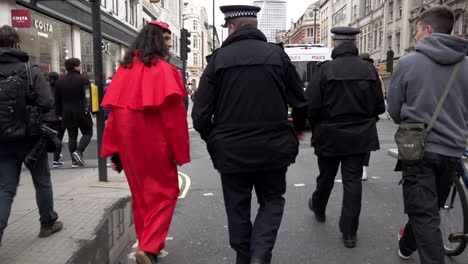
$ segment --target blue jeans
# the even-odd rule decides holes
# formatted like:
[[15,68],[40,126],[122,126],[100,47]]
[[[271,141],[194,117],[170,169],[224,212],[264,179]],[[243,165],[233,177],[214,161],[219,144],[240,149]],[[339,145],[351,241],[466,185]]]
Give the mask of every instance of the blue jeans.
[[[18,187],[22,163],[34,144],[32,143],[17,142],[19,143],[0,143],[0,242],[3,236],[3,232],[7,225],[11,210],[12,203]],[[36,202],[39,209],[41,228],[49,228],[54,224],[58,217],[57,213],[53,210],[53,194],[47,152],[44,150],[38,158],[35,168],[28,168],[31,174],[36,193]]]

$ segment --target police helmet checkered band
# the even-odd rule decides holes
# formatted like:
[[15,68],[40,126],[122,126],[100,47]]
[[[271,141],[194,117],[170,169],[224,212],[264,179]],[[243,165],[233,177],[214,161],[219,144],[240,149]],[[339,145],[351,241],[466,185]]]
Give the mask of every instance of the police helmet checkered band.
[[220,8],[221,12],[225,15],[225,21],[236,18],[241,17],[257,17],[257,13],[261,10],[261,8],[256,6],[242,5],[230,5],[226,6],[221,6]]
[[335,40],[356,40],[356,35],[360,33],[361,32],[360,29],[351,27],[335,27],[331,29],[331,33],[335,34],[331,37]]

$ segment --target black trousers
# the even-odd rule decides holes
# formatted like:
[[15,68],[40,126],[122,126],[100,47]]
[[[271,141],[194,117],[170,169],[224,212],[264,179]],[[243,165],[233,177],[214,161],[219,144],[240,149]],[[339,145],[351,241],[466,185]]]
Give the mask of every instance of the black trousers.
[[443,249],[443,242],[440,228],[440,220],[439,209],[443,206],[449,194],[451,181],[454,179],[456,168],[459,158],[445,156],[433,153],[426,152],[422,160],[412,164],[408,164],[402,163],[402,176],[404,205],[405,211],[409,218],[405,228],[404,234],[399,243],[400,250],[404,255],[408,255],[417,250],[420,257],[421,264],[443,264],[445,260]]
[[[68,146],[71,155],[74,151],[84,152],[86,148],[89,144],[92,138],[93,132],[93,124],[92,119],[90,114],[83,114],[78,120],[75,124],[69,125],[66,128],[68,133],[69,139]],[[79,145],[77,143],[78,133],[78,129],[82,132],[82,136],[80,140]]]
[[[237,254],[236,264],[249,264],[251,259],[256,258],[268,263],[271,262],[272,252],[276,239],[277,233],[281,223],[285,203],[284,194],[286,190],[286,182],[285,177],[287,169],[283,169],[248,173],[230,174],[222,174],[221,176],[225,205],[227,214],[230,244]],[[251,201],[253,187],[255,190],[259,205],[260,206],[256,217],[254,223],[251,222]]]
[[358,227],[361,208],[362,190],[362,175],[364,162],[367,154],[359,154],[359,155],[327,157],[318,156],[318,164],[320,173],[316,180],[317,186],[315,191],[312,196],[314,210],[319,214],[325,214],[327,204],[332,190],[339,165],[341,164],[341,170],[343,186],[343,193],[342,208],[340,222],[340,231],[345,234],[356,234]]

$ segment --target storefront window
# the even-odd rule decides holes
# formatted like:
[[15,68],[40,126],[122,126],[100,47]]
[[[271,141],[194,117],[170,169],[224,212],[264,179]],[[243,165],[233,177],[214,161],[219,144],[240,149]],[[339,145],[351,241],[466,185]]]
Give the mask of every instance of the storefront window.
[[93,49],[92,34],[89,33],[84,31],[80,31],[81,45],[81,64],[82,74],[92,82],[94,82],[95,78],[94,73],[94,66]]
[[[20,36],[21,43],[21,49],[29,54],[31,63],[38,65],[43,72],[57,72],[64,75],[66,72],[64,65],[65,60],[71,57],[72,53],[71,26],[31,10],[31,28],[19,28],[17,29]],[[21,6],[17,6],[18,9],[26,9]]]
[[[104,80],[114,75],[119,65],[119,62],[121,58],[120,45],[116,43],[103,39],[102,44],[103,66],[103,70]],[[92,38],[92,34],[81,30],[81,50],[82,72],[84,76],[88,78],[91,82],[95,82],[94,68],[93,45]]]

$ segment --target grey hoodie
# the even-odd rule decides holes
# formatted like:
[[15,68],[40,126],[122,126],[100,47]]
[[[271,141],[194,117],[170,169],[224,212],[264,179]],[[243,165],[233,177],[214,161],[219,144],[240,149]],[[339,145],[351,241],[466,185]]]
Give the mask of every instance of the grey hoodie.
[[461,61],[461,65],[455,83],[450,89],[448,96],[440,114],[427,138],[426,151],[453,157],[460,157],[467,145],[468,131],[468,60],[466,56],[468,48],[468,41],[451,35],[434,33],[420,41],[416,46],[416,51],[405,56],[400,59],[391,80],[387,98],[389,114],[397,124],[401,122],[415,122],[429,124],[433,113],[447,83],[455,64]]

